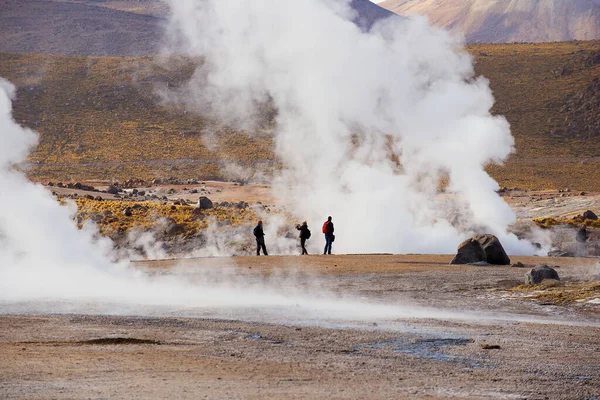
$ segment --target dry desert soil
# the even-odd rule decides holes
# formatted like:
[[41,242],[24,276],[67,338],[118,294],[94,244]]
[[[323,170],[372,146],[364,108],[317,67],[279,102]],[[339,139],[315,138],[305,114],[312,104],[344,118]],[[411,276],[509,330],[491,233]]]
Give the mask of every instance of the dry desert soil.
[[[337,255],[302,257],[282,256],[191,259],[135,263],[135,267],[154,276],[178,275],[190,281],[206,280],[213,289],[224,285],[235,275],[231,302],[204,308],[200,303],[186,307],[169,306],[158,299],[155,305],[104,308],[71,300],[53,303],[1,303],[0,313],[0,398],[55,399],[164,399],[233,399],[307,399],[407,398],[440,399],[451,398],[560,399],[597,399],[600,392],[600,300],[594,296],[571,302],[541,300],[535,296],[540,290],[517,289],[527,269],[495,266],[449,266],[450,255]],[[513,257],[527,265],[545,262],[561,266],[557,269],[565,286],[596,280],[600,269],[596,259]],[[288,294],[297,300],[297,304],[280,302]],[[263,304],[251,297],[264,295]]]

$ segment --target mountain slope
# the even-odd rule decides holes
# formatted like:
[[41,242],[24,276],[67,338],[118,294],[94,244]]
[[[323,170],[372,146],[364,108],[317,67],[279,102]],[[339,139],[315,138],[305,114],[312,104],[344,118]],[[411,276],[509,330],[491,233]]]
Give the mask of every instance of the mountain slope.
[[134,56],[155,54],[162,34],[161,26],[162,18],[82,3],[41,0],[0,0],[0,51],[71,55],[121,56],[129,55]]
[[[0,0],[0,51],[5,52],[91,56],[140,56],[157,54],[160,47],[163,34],[163,25],[168,15],[169,9],[166,3],[153,0],[108,0],[104,1],[90,0]],[[395,14],[376,5],[367,0],[352,0],[351,5],[358,12],[354,23],[367,30],[375,21]]]
[[454,32],[463,34],[468,42],[477,43],[542,42],[600,39],[600,0],[513,0],[509,1],[483,0],[385,0],[378,5],[401,15],[426,15],[433,24],[449,29]]

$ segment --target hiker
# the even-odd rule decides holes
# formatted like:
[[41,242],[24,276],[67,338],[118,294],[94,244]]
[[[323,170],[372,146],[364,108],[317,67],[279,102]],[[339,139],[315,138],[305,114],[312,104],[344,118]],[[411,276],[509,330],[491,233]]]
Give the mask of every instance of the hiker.
[[586,243],[589,237],[589,234],[585,225],[583,225],[583,227],[578,231],[576,235],[577,247],[577,256],[584,257],[588,256],[587,255],[587,250]]
[[323,224],[322,231],[324,233],[326,242],[323,255],[324,254],[331,254],[331,250],[333,241],[335,240],[334,229],[334,225],[332,221],[332,217],[330,216],[329,216],[326,222]]
[[305,247],[306,240],[310,238],[311,234],[306,221],[303,221],[302,225],[298,225],[297,224],[296,229],[300,231],[300,235],[299,235],[302,251],[301,255],[308,255],[308,253]]
[[268,255],[265,244],[264,237],[264,233],[261,220],[259,220],[256,227],[254,228],[253,233],[256,239],[257,247],[257,257],[258,255],[259,257],[261,248],[262,248],[263,253],[265,256],[269,256]]

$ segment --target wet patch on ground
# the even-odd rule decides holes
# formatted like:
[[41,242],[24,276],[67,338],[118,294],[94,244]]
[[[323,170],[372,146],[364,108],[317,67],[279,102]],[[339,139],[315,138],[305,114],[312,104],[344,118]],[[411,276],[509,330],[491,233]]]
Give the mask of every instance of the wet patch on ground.
[[457,363],[469,368],[481,368],[483,360],[461,355],[451,354],[444,352],[444,349],[459,346],[463,346],[475,342],[471,339],[465,338],[421,338],[414,340],[403,338],[396,339],[358,346],[354,348],[355,352],[360,352],[363,350],[391,350],[397,353],[406,354],[434,361]]

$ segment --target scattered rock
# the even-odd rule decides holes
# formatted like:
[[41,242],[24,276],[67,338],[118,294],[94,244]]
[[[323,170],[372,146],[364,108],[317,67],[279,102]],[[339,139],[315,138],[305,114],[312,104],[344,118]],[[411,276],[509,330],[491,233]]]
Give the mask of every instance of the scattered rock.
[[177,235],[182,234],[185,232],[185,228],[183,225],[176,223],[172,223],[167,226],[165,233],[169,236],[173,236]]
[[486,350],[497,349],[501,349],[501,346],[499,345],[495,345],[483,344],[482,343],[481,348]]
[[479,241],[474,238],[466,240],[459,245],[457,251],[457,255],[453,259],[450,264],[466,264],[479,262],[486,261],[486,254]]
[[547,265],[538,265],[529,271],[525,276],[525,284],[538,284],[547,279],[556,280],[560,280],[559,276],[555,269]]
[[205,217],[200,208],[194,208],[191,213],[192,219],[193,220],[203,219]]
[[584,212],[582,217],[583,217],[584,221],[585,219],[594,220],[598,220],[598,216],[593,212],[590,210],[588,210]]
[[516,263],[511,265],[512,268],[525,268],[525,266],[522,262],[518,262]]
[[548,257],[575,257],[575,255],[573,252],[569,252],[560,250],[552,250],[548,252]]
[[115,186],[111,185],[106,190],[107,193],[115,195],[119,193],[120,191],[120,189]]
[[496,236],[489,234],[484,235],[480,235],[475,237],[476,240],[478,240],[486,255],[486,261],[491,264],[500,265],[510,265],[510,259],[507,255],[500,242]]
[[199,199],[198,204],[198,208],[202,210],[215,208],[211,200],[204,196],[201,196]]
[[124,213],[122,214],[128,217],[132,216],[132,209],[129,207],[125,207],[127,208],[124,208],[122,212]]

